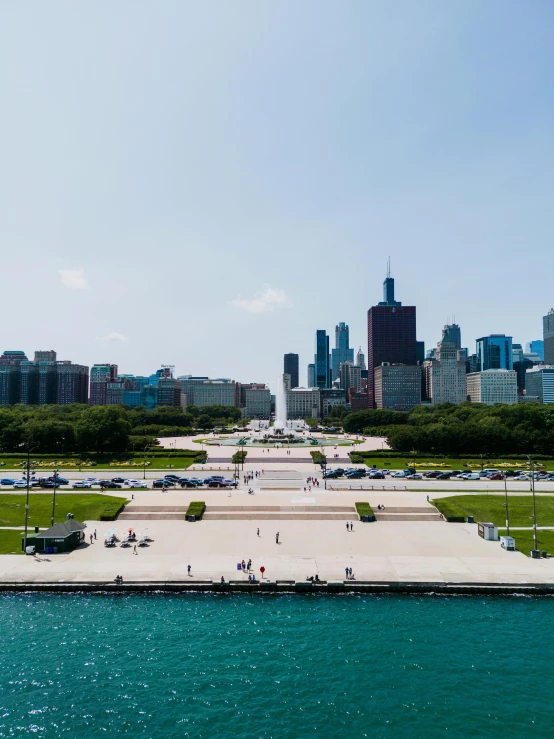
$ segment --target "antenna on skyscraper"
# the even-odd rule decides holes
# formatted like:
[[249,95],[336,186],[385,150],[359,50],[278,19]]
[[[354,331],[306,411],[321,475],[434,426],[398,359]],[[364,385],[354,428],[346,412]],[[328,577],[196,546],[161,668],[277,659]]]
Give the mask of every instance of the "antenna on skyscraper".
[[390,256],[388,257],[387,268],[387,278],[390,278]]

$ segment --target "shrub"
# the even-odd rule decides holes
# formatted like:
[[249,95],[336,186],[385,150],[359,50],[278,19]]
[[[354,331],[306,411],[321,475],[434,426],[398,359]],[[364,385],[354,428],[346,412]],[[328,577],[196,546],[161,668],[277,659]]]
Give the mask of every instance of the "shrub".
[[185,516],[186,520],[190,516],[194,515],[196,518],[196,520],[201,520],[206,507],[205,502],[201,501],[194,501],[190,503]]
[[328,461],[327,460],[326,456],[319,451],[310,451],[310,454],[312,457],[314,464],[324,464]]
[[356,502],[355,505],[356,510],[361,520],[361,516],[371,516],[374,520],[374,514],[372,508],[368,502]]
[[100,515],[99,520],[104,521],[112,521],[116,520],[118,516],[123,510],[125,506],[125,503],[111,502],[112,503],[107,503],[103,513]]

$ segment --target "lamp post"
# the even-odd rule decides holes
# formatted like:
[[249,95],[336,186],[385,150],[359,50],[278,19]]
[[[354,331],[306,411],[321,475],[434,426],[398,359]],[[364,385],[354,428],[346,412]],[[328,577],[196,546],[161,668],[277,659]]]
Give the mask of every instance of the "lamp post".
[[528,455],[530,471],[531,473],[531,487],[533,503],[533,529],[534,545],[534,549],[537,550],[537,532],[536,509],[535,487],[534,468],[534,463],[532,459],[531,455]]
[[55,513],[55,509],[56,495],[58,480],[58,470],[56,469],[55,468],[53,477],[54,477],[53,499],[52,508],[51,525],[53,526],[54,525]]
[[30,455],[33,450],[28,443],[27,448],[26,477],[26,494],[25,517],[24,544],[24,550],[26,554],[28,528],[29,506],[30,484],[31,465],[30,460]]
[[508,501],[507,478],[507,474],[505,470],[503,475],[504,479],[505,495],[505,507],[506,511],[505,515],[506,521],[507,537],[510,533],[509,526],[509,516]]

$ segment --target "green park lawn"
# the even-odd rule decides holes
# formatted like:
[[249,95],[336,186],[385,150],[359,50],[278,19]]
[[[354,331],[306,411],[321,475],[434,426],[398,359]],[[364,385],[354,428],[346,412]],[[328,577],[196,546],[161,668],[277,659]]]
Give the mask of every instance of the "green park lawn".
[[[61,494],[56,496],[55,521],[62,522],[66,520],[66,514],[71,512],[76,520],[81,522],[85,520],[100,520],[101,516],[110,516],[127,502],[125,498],[96,494],[86,493],[84,494]],[[0,526],[23,526],[25,522],[25,494],[0,494]],[[46,529],[51,525],[52,503],[52,497],[51,493],[30,494],[28,527],[33,531],[35,526]]]
[[[500,459],[486,459],[482,460],[471,457],[455,459],[451,458],[427,458],[418,456],[415,461],[417,470],[427,470],[450,471],[456,469],[466,471],[478,471],[485,467],[498,467],[504,460]],[[370,457],[361,452],[364,457],[363,461],[369,468],[374,465],[378,468],[382,468],[395,470],[413,466],[414,459],[408,454],[395,457],[378,456]],[[509,465],[520,465],[512,467],[499,467],[499,469],[525,469],[527,465],[523,460],[505,460]],[[549,471],[554,470],[554,460],[542,460],[543,468]]]
[[5,554],[23,554],[22,549],[22,544],[23,530],[0,530],[0,555]]
[[[529,557],[531,549],[534,549],[534,540],[532,531],[516,531],[510,530],[510,534],[515,540],[516,549]],[[537,548],[540,550],[546,550],[550,556],[554,555],[554,531],[537,530]],[[503,536],[507,533],[505,528],[499,529],[499,536]]]
[[[476,522],[491,522],[498,526],[505,526],[505,499],[503,495],[463,495],[435,499],[431,502],[447,519],[461,517],[465,520],[466,516],[473,516]],[[533,526],[533,508],[531,495],[509,496],[509,520],[510,526]],[[554,495],[536,495],[537,526],[554,526]]]
[[[90,466],[86,465],[79,467],[75,460],[61,458],[57,460],[45,459],[37,456],[32,460],[38,463],[34,468],[37,474],[43,471],[50,471],[56,468],[62,477],[65,470],[69,472],[81,470],[85,473],[88,469],[92,472],[99,470],[123,470],[131,476],[136,476],[144,470],[143,460],[139,457],[135,458],[135,465],[130,465],[121,460],[110,465],[110,461],[102,461]],[[185,469],[194,463],[194,457],[190,456],[147,457],[146,469]],[[22,470],[21,463],[23,459],[12,459],[8,458],[0,461],[0,477],[6,476],[4,472]]]

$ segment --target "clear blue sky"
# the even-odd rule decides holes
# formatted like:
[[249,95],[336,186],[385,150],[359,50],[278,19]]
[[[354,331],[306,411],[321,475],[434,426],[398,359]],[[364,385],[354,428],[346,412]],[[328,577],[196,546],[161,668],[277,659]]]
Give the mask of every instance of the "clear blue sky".
[[151,2],[136,0],[37,3],[20,0],[0,4],[0,88],[2,92],[0,167],[0,230],[3,308],[0,349],[57,349],[59,357],[85,363],[115,361],[125,373],[149,373],[163,363],[176,365],[177,374],[201,374],[274,384],[285,352],[300,353],[302,382],[313,351],[315,329],[349,323],[352,345],[366,347],[366,310],[381,299],[381,285],[390,254],[398,299],[418,307],[418,338],[434,346],[448,317],[455,314],[466,347],[488,332],[505,332],[521,343],[541,337],[541,316],[554,305],[554,93],[554,4],[549,0],[407,1]]

